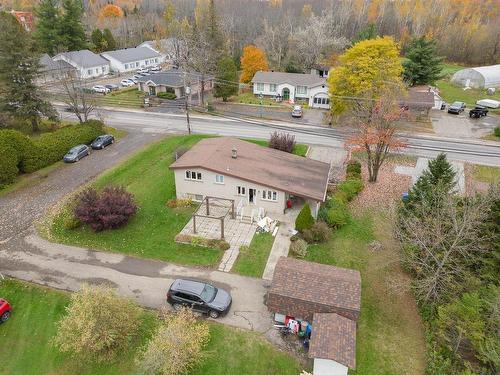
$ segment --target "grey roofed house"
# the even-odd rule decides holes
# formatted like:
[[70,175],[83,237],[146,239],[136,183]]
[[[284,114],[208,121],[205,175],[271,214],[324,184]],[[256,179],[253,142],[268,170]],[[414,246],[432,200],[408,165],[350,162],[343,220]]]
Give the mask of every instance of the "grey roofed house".
[[86,49],[84,50],[65,52],[61,53],[55,56],[54,59],[59,60],[59,57],[65,57],[66,60],[71,63],[72,62],[78,66],[76,67],[85,68],[90,68],[105,65],[109,65],[109,61],[94,53]]
[[131,62],[143,60],[151,58],[158,58],[162,55],[155,51],[150,48],[144,47],[131,47],[133,48],[128,48],[112,51],[107,51],[102,53],[102,55],[105,59],[105,56],[109,56],[117,60],[122,63],[126,63]]
[[326,80],[316,74],[289,73],[283,72],[263,71],[259,71],[255,73],[255,74],[251,82],[254,83],[262,83],[277,84],[288,83],[294,86],[302,86],[313,87],[325,84]]
[[66,72],[71,71],[75,69],[72,65],[63,60],[54,60],[47,54],[43,54],[39,61],[40,66],[40,70],[42,73],[53,72]]
[[[326,163],[288,153],[231,137],[202,139],[169,167],[173,169],[179,169],[200,168],[230,176],[237,179],[255,183],[304,198],[308,198],[323,202],[325,198],[329,175],[330,165]],[[237,157],[232,154],[232,149],[236,149]]]
[[[182,70],[178,69],[171,69],[167,71],[160,72],[147,76],[139,78],[137,82],[151,82],[158,86],[162,85],[170,87],[184,87],[184,85],[192,82],[196,82],[203,77],[201,74],[193,72],[186,72]],[[205,81],[213,79],[213,76],[205,76]]]

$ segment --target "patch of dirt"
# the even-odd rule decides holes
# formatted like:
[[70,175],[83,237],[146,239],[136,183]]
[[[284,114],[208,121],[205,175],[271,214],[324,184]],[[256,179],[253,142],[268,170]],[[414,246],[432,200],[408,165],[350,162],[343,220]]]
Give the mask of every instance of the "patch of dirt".
[[399,174],[394,172],[395,166],[415,166],[415,164],[409,161],[400,160],[396,161],[386,161],[379,171],[377,182],[373,183],[368,182],[368,173],[366,164],[362,163],[362,175],[364,182],[364,188],[360,194],[351,202],[351,208],[354,213],[363,211],[369,208],[376,208],[385,211],[390,211],[393,207],[395,202],[401,199],[403,193],[408,191],[412,183],[411,177],[406,175]]
[[465,188],[467,197],[473,195],[480,193],[482,194],[487,193],[490,186],[490,184],[486,182],[478,181],[474,179],[474,170],[475,166],[471,164],[467,163],[468,164],[464,164],[464,171],[466,184]]

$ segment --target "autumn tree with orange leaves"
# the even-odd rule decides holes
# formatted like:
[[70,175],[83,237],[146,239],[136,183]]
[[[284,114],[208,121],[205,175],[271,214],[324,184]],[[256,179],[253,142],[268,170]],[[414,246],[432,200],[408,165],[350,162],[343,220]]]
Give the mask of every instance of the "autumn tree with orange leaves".
[[120,18],[124,16],[124,13],[121,7],[118,6],[113,4],[107,4],[101,9],[99,13],[99,17],[107,19],[112,18]]
[[248,45],[243,48],[243,53],[241,59],[240,58],[242,72],[240,77],[240,81],[244,83],[249,83],[252,79],[256,72],[261,71],[265,71],[269,70],[267,58],[264,51],[253,45]]
[[352,153],[357,151],[366,152],[366,159],[369,178],[369,182],[376,182],[380,168],[390,153],[400,150],[406,146],[405,142],[396,135],[398,121],[407,117],[407,111],[398,104],[396,98],[399,93],[395,90],[389,91],[389,90],[377,99],[373,99],[369,94],[356,108],[356,117],[360,123],[357,132],[350,138],[346,141],[345,145]]

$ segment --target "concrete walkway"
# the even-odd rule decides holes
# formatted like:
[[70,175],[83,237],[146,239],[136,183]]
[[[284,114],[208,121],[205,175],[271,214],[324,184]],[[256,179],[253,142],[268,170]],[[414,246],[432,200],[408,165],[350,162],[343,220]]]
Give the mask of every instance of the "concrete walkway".
[[208,281],[230,292],[234,302],[228,315],[217,319],[221,323],[241,328],[264,332],[271,328],[271,320],[263,299],[267,290],[263,280],[200,268],[185,267],[158,261],[130,257],[120,254],[101,252],[89,249],[52,243],[40,238],[36,233],[33,227],[25,233],[0,244],[0,272],[4,275],[64,290],[77,291],[83,283],[100,284],[104,283],[115,287],[120,295],[135,299],[142,306],[156,309],[166,305],[166,292],[175,278],[194,278]]

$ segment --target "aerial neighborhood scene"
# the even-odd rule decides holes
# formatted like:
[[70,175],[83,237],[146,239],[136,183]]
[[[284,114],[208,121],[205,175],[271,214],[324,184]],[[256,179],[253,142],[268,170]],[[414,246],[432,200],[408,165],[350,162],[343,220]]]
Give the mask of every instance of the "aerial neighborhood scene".
[[497,375],[500,367],[500,0],[0,0],[0,375]]

